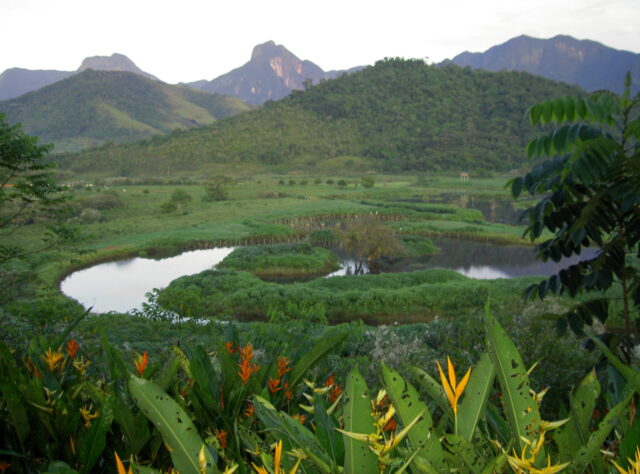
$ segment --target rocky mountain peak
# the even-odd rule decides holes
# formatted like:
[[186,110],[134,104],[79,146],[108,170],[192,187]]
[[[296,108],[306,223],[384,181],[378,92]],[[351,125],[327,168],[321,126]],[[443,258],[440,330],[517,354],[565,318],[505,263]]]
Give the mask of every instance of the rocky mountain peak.
[[120,71],[136,73],[152,79],[157,80],[156,77],[138,68],[136,64],[126,56],[118,53],[115,53],[110,56],[96,56],[85,58],[78,70],[78,73],[88,69],[107,71]]

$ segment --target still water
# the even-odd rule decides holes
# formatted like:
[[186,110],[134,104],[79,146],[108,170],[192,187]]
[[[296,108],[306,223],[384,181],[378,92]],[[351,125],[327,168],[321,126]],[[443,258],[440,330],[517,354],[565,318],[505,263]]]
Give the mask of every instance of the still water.
[[[166,287],[172,280],[184,275],[194,274],[213,267],[225,258],[234,249],[230,247],[185,252],[177,256],[158,260],[137,258],[101,264],[72,273],[61,283],[61,289],[64,294],[79,301],[86,308],[93,307],[93,312],[124,312],[141,308],[141,304],[146,301],[145,294],[153,289]],[[382,272],[404,272],[434,268],[447,268],[476,279],[510,278],[522,276],[548,276],[571,264],[594,257],[596,250],[588,249],[579,257],[564,260],[560,263],[536,261],[532,248],[517,246],[501,246],[445,239],[433,240],[441,250],[438,255],[428,257],[384,259],[378,268]],[[354,270],[355,262],[345,256],[341,269],[328,276],[346,275]],[[365,273],[370,270],[365,266]]]

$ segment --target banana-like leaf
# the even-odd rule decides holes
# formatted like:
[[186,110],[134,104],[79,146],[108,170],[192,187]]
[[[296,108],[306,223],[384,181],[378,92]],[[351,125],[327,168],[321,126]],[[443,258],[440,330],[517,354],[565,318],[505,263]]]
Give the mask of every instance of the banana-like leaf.
[[291,388],[293,389],[302,379],[310,368],[336,346],[342,342],[347,337],[347,333],[345,331],[341,331],[320,340],[311,350],[300,359],[290,373],[289,382]]
[[[511,438],[516,439],[516,448],[518,452],[522,451],[524,444],[522,437],[531,440],[537,439],[541,429],[541,417],[537,403],[530,394],[530,384],[526,368],[518,351],[514,344],[497,321],[491,314],[487,305],[485,309],[485,323],[488,349],[502,392],[505,413],[511,429]],[[546,457],[542,448],[539,453],[542,458]]]
[[472,472],[475,474],[480,474],[486,467],[484,457],[477,453],[472,443],[462,437],[451,434],[444,435],[444,447],[446,452],[452,466],[458,466],[464,472]]
[[[184,474],[200,474],[200,467],[198,457],[204,443],[198,434],[196,428],[182,408],[168,395],[152,382],[131,375],[128,386],[135,403],[160,432],[164,442],[169,450],[173,462],[177,470]],[[206,473],[218,473],[219,471],[209,449],[205,449]]]
[[[368,393],[368,387],[358,368],[354,367],[347,376],[346,387],[346,401],[343,412],[345,431],[353,433],[360,433],[367,434],[375,432],[375,425],[371,413],[371,405]],[[377,458],[367,445],[343,434],[345,453],[344,469],[346,474],[353,474],[377,471]]]
[[433,425],[432,418],[427,406],[419,397],[417,390],[398,373],[388,367],[383,362],[382,366],[384,387],[396,410],[402,424],[406,426],[422,414],[421,418],[407,434],[413,447],[419,450],[418,455],[428,461],[434,468],[439,469],[444,467],[443,451]]
[[453,419],[451,409],[442,385],[438,382],[426,372],[420,368],[413,366],[409,370],[418,382],[420,387],[433,399],[444,414],[453,423]]
[[494,381],[495,375],[494,367],[488,354],[484,353],[476,366],[472,369],[468,384],[465,390],[464,397],[458,408],[458,435],[468,441],[472,440],[475,430],[480,419],[484,414],[487,401]]
[[614,367],[620,372],[629,383],[633,385],[636,391],[640,390],[640,372],[634,370],[619,360],[599,338],[589,335],[588,337],[592,340],[609,360]]
[[[583,445],[577,430],[576,424],[573,419],[551,432],[552,438],[558,448],[558,452],[557,461],[562,462],[571,461],[574,453],[576,453]],[[568,414],[565,408],[561,407],[559,415],[562,419],[566,418]]]
[[605,440],[609,435],[618,419],[626,412],[630,401],[636,390],[630,390],[626,398],[612,409],[610,411],[600,423],[597,430],[591,434],[587,444],[574,454],[571,466],[572,470],[576,472],[584,472],[587,468],[600,454],[600,448]]
[[342,465],[344,461],[344,444],[341,436],[336,430],[339,426],[335,419],[328,413],[329,407],[323,396],[314,392],[314,409],[315,417],[316,437],[325,450],[330,455],[335,465]]
[[256,415],[269,429],[277,432],[277,437],[285,436],[289,442],[302,450],[322,473],[330,473],[335,471],[336,466],[332,464],[331,458],[323,449],[316,439],[312,432],[310,431],[298,421],[294,420],[286,413],[277,411],[275,407],[262,397],[254,396],[254,400],[253,404]]
[[78,450],[80,462],[82,466],[81,473],[87,473],[93,472],[93,467],[105,448],[106,442],[106,435],[110,428],[113,420],[113,412],[111,399],[107,398],[100,406],[100,415],[97,419],[93,421],[86,433]]
[[576,427],[577,432],[582,444],[586,444],[591,434],[590,428],[590,424],[594,408],[601,391],[601,388],[594,369],[581,381],[574,394],[570,395],[570,402],[573,421]]

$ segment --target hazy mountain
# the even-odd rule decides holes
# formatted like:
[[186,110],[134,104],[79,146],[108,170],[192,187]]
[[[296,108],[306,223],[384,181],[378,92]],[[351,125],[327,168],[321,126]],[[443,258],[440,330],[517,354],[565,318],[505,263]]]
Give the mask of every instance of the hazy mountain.
[[104,71],[116,71],[129,72],[141,75],[154,80],[158,80],[156,77],[142,70],[132,61],[125,55],[115,53],[110,56],[96,56],[85,58],[77,71],[80,72],[90,69]]
[[276,45],[272,40],[254,48],[249,62],[242,66],[230,72],[210,81],[203,80],[185,84],[191,87],[206,91],[230,95],[252,104],[262,104],[269,100],[278,100],[288,95],[293,90],[304,90],[305,81],[309,80],[316,85],[320,80],[334,78],[345,72],[352,72],[360,68],[355,68],[348,71],[335,71],[325,72],[318,66],[310,61],[300,59],[281,45]]
[[589,91],[607,89],[621,94],[623,88],[624,78],[628,70],[631,72],[635,91],[640,90],[640,54],[614,49],[591,40],[578,40],[569,36],[560,35],[549,39],[539,39],[522,35],[512,39],[500,45],[495,46],[482,53],[465,52],[453,58],[453,62],[458,65],[484,69],[489,71],[518,70],[569,83],[576,84]]
[[137,67],[134,62],[122,54],[115,53],[110,56],[95,56],[84,59],[80,67],[75,71],[41,70],[32,70],[17,68],[6,69],[0,76],[0,100],[4,100],[14,98],[31,91],[34,91],[88,69],[107,71],[122,71],[134,73],[156,80],[157,78]]
[[119,147],[90,151],[66,158],[63,165],[75,171],[114,171],[123,162],[132,175],[160,174],[164,169],[187,170],[204,175],[234,170],[289,172],[316,168],[338,174],[378,169],[389,172],[427,172],[437,170],[510,170],[526,163],[525,145],[538,133],[525,118],[527,108],[543,100],[564,95],[581,95],[586,93],[577,87],[522,72],[490,72],[455,66],[430,66],[419,60],[387,59],[363,70],[318,84],[303,91],[295,91],[282,100],[267,103],[262,107],[218,122],[210,126],[177,133]]
[[36,90],[49,84],[53,83],[71,76],[74,72],[68,71],[46,70],[31,70],[19,68],[12,68],[4,71],[0,76],[0,100],[4,100],[19,96],[29,91]]
[[26,132],[40,137],[40,142],[56,144],[57,151],[68,151],[81,149],[108,141],[126,141],[139,139],[181,128],[197,127],[210,124],[218,119],[250,109],[248,105],[235,98],[167,84],[149,79],[137,73],[87,70],[40,89],[0,103],[0,113],[5,113],[10,122],[21,122]]

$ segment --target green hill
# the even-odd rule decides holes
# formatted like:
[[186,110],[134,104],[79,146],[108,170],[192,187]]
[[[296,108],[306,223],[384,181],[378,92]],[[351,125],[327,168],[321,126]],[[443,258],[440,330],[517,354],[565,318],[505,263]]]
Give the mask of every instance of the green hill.
[[178,128],[190,128],[210,124],[221,118],[248,110],[249,106],[237,99],[222,95],[202,92],[185,87],[179,87],[152,80],[129,72],[114,72],[87,70],[69,78],[11,100],[0,102],[0,113],[5,113],[10,122],[21,122],[26,132],[40,137],[41,142],[54,142],[57,151],[73,151],[110,141],[119,142],[138,140],[153,135],[166,133]]
[[474,169],[507,170],[524,163],[524,147],[534,133],[524,117],[526,109],[539,101],[561,95],[584,93],[578,88],[520,72],[484,72],[452,65],[444,67],[429,66],[418,60],[387,59],[356,73],[324,82],[305,91],[294,91],[289,97],[277,102],[267,102],[262,108],[226,119],[211,126],[153,138],[142,142],[107,148],[67,157],[63,165],[77,171],[110,171],[127,161],[132,176],[158,172],[166,166],[175,171],[220,168],[238,163],[279,171],[324,167],[328,163],[345,162],[349,164],[365,163],[366,167],[392,172]]

